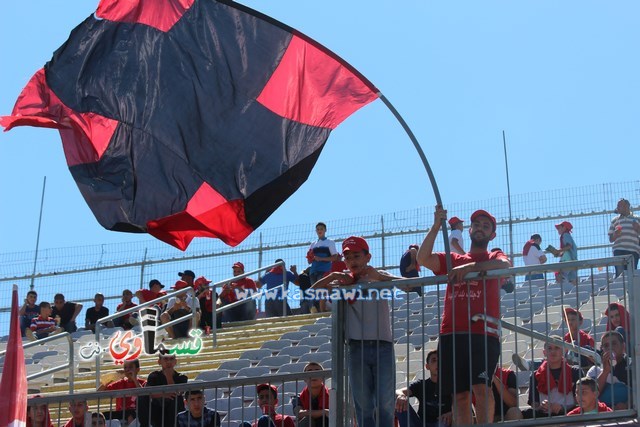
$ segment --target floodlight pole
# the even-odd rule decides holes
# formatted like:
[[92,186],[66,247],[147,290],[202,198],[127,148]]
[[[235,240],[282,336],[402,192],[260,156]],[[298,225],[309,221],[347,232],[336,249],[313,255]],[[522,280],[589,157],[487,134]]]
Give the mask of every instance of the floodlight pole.
[[46,184],[46,175],[43,180],[43,185],[42,192],[40,209],[36,243],[35,251],[33,268],[30,285],[30,290],[34,290],[34,284],[37,262],[39,249],[39,245],[41,226],[42,217],[44,200]]
[[[409,137],[418,153],[419,156],[427,173],[433,189],[437,205],[443,206],[436,180],[425,155],[415,136],[404,119],[390,102],[380,91],[378,94],[382,101],[397,119]],[[444,245],[446,256],[446,261],[447,271],[451,271],[451,258],[446,219],[442,219],[442,230],[444,241]]]

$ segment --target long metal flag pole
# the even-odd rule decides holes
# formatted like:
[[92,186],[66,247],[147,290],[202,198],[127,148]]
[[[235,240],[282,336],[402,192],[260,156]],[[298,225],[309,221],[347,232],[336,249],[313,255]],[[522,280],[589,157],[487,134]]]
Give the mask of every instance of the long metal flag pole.
[[[421,160],[430,180],[434,193],[437,205],[443,206],[436,180],[425,155],[415,136],[406,122],[389,100],[380,92],[379,96],[382,101],[389,109],[399,122],[409,137],[418,153]],[[451,271],[451,258],[446,219],[442,219],[442,231],[444,240],[444,244],[446,256],[446,261],[447,271]]]
[[511,198],[510,185],[508,163],[505,132],[504,129],[502,133],[503,137],[503,144],[505,164],[506,174],[506,178],[508,198],[509,222],[509,232],[510,254],[510,258],[513,263],[514,252],[513,245],[513,230],[512,211]]
[[39,242],[40,236],[43,207],[45,193],[46,183],[46,175],[43,180],[43,184],[40,209],[36,243],[35,251],[33,268],[30,285],[30,290],[34,290],[34,284],[37,262],[38,255],[39,249]]

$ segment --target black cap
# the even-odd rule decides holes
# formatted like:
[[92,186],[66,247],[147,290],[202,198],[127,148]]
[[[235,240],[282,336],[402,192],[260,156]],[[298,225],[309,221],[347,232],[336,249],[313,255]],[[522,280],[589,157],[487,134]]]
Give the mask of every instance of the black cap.
[[157,284],[160,285],[161,288],[164,288],[164,286],[160,281],[156,279],[152,279],[149,283],[149,288],[153,288],[152,287]]
[[184,272],[180,272],[177,274],[181,277],[185,276],[189,276],[195,279],[195,273],[193,271],[189,270],[185,270]]

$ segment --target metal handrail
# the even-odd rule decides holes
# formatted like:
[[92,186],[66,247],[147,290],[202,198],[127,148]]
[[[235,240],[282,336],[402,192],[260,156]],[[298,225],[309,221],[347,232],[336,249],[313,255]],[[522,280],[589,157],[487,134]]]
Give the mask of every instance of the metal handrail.
[[[43,371],[32,374],[27,376],[27,380],[31,380],[66,369],[69,369],[69,384],[70,392],[73,393],[74,387],[74,361],[75,357],[74,353],[73,340],[71,336],[68,332],[64,332],[56,334],[31,342],[23,343],[23,349],[29,348],[49,342],[64,338],[66,338],[69,345],[68,354],[68,359],[66,364],[59,365]],[[7,349],[0,351],[0,356],[6,354]]]
[[[288,285],[286,264],[283,260],[279,262],[236,276],[217,282],[212,285],[213,289],[221,288],[226,284],[235,282],[241,279],[261,272],[270,270],[277,266],[282,266],[283,270],[283,284],[268,290],[270,292],[281,287],[283,288],[283,315],[286,316],[286,309],[287,301],[285,293],[285,287]],[[212,306],[212,317],[211,322],[213,326],[211,329],[213,345],[215,348],[217,345],[217,325],[216,320],[218,312],[223,312],[239,305],[247,303],[252,300],[260,298],[267,293],[261,290],[261,292],[255,294],[250,298],[246,298],[218,309],[215,303]]]

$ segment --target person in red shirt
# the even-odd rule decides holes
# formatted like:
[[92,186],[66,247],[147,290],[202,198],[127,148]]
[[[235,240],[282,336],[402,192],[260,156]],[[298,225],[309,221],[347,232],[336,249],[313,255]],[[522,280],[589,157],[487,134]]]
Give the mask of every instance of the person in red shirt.
[[[101,384],[97,391],[101,391],[108,390],[108,391],[140,388],[147,384],[145,380],[138,378],[140,368],[140,364],[138,359],[130,361],[125,361],[123,365],[124,375],[121,379],[113,381],[107,384]],[[106,419],[116,419],[120,420],[133,418],[137,418],[136,413],[136,398],[131,395],[126,397],[120,397],[116,399],[116,406],[115,411],[105,411],[104,415]]]
[[[149,289],[142,289],[137,291],[135,295],[139,300],[141,304],[152,300],[157,298],[161,296],[165,296],[166,292],[161,290],[165,287],[160,281],[156,279],[152,279],[149,283]],[[158,303],[158,307],[161,308],[164,306],[164,303]]]
[[[579,346],[594,350],[595,346],[594,340],[590,334],[580,329],[583,323],[583,316],[581,312],[571,307],[565,307],[564,309],[565,321],[569,329],[563,338],[565,342],[573,343]],[[573,364],[580,364],[581,367],[588,369],[593,363],[593,361],[587,357],[578,355],[571,352],[570,351],[566,359],[570,359],[569,362]]]
[[[324,383],[324,380],[320,377],[308,378],[305,380],[306,386],[294,402],[292,398],[293,410],[298,418],[298,427],[329,426],[329,392]],[[323,369],[322,365],[316,362],[310,362],[304,368],[303,372],[322,371]]]
[[[255,282],[248,277],[244,277],[232,282],[224,285],[220,294],[220,300],[223,307],[238,301],[240,296],[242,300],[258,291]],[[229,322],[251,320],[255,319],[256,311],[255,301],[251,301],[243,304],[223,312],[223,322]],[[242,262],[235,262],[232,267],[234,277],[239,276],[245,273],[245,268]]]
[[577,407],[567,413],[568,416],[594,413],[607,412],[612,412],[612,409],[608,407],[605,403],[598,401],[598,385],[596,380],[590,377],[587,377],[580,379],[576,382],[575,395],[576,401],[579,403]]
[[[276,413],[276,408],[278,404],[278,390],[276,386],[264,383],[257,386],[257,399],[258,403],[264,414],[252,424],[252,427],[295,427],[295,423],[292,417]],[[246,421],[243,425],[247,425]]]
[[[122,294],[122,302],[116,307],[116,311],[119,312],[137,306],[137,304],[133,303],[132,300],[133,294],[131,290],[125,289]],[[114,319],[114,325],[120,327],[121,327],[125,330],[129,330],[133,328],[133,324],[131,321],[131,314],[129,314],[124,316]]]
[[500,279],[486,279],[464,280],[467,274],[473,272],[483,273],[489,270],[510,268],[511,264],[507,256],[501,251],[487,252],[488,245],[496,236],[496,219],[485,210],[477,210],[471,216],[470,236],[471,244],[469,252],[463,255],[451,253],[452,270],[447,272],[445,253],[433,253],[434,244],[442,223],[446,219],[447,211],[440,206],[436,206],[433,225],[427,234],[418,252],[417,259],[420,265],[430,269],[437,275],[449,275],[446,291],[439,343],[439,353],[441,357],[442,394],[454,394],[455,424],[466,425],[472,424],[471,404],[472,394],[475,398],[477,420],[479,424],[493,423],[495,404],[491,388],[491,379],[500,354],[500,343],[496,325],[479,321],[471,322],[472,315],[483,313],[494,318],[500,318]]
[[84,427],[87,425],[91,425],[91,416],[88,412],[88,406],[86,400],[79,400],[75,401],[69,401],[69,411],[72,415],[72,416],[63,427]]

